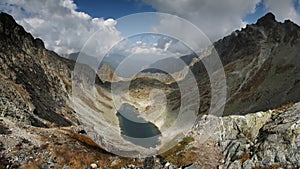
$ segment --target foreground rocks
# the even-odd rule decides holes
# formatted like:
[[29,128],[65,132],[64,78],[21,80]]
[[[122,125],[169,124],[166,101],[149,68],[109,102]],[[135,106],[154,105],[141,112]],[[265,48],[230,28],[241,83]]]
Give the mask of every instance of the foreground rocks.
[[[217,126],[213,133],[211,133],[211,139],[218,144],[217,145],[222,153],[221,168],[253,168],[257,167],[266,168],[296,168],[300,167],[300,102],[296,104],[289,104],[277,109],[264,112],[260,112],[243,116],[234,116],[222,117],[206,116],[201,119],[195,127],[190,135],[194,137],[196,140],[201,138],[208,133],[203,132],[203,126],[209,122]],[[203,165],[198,164],[200,168]]]

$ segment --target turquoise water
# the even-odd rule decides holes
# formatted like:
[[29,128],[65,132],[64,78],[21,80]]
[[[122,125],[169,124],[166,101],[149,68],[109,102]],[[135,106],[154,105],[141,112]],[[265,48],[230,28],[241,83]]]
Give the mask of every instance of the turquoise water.
[[146,121],[142,118],[138,117],[138,113],[134,106],[132,106],[126,103],[121,106],[121,107],[117,114],[117,116],[119,120],[122,137],[127,140],[130,141],[135,144],[138,145],[148,148],[150,147],[154,147],[160,143],[158,137],[161,136],[161,132],[159,130],[153,123]]

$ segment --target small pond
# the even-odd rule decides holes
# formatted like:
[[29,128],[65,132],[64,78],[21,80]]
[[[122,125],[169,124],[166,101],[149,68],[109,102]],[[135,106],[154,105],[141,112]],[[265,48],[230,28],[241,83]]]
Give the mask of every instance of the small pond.
[[145,147],[145,148],[154,147],[159,144],[160,144],[159,138],[161,135],[161,133],[157,127],[152,123],[147,121],[140,117],[138,117],[139,113],[134,106],[131,105],[127,103],[123,103],[121,107],[117,113],[117,118],[118,116],[122,137],[125,139],[137,145],[139,145]]

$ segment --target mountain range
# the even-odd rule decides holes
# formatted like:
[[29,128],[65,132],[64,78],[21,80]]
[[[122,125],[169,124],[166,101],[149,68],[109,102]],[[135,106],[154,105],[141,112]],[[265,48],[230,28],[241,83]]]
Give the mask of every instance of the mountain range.
[[[119,96],[111,91],[111,86],[125,83],[129,79],[123,78],[112,79],[112,75],[120,60],[107,60],[96,73],[88,65],[74,63],[78,54],[69,55],[69,59],[60,56],[54,52],[46,49],[42,40],[34,37],[17,24],[11,15],[0,13],[0,151],[0,168],[92,168],[96,166],[106,168],[177,168],[296,168],[300,168],[300,105],[300,27],[291,21],[287,20],[283,23],[277,22],[274,15],[270,12],[253,24],[249,25],[214,43],[213,48],[209,48],[200,55],[186,56],[187,68],[191,70],[195,78],[199,89],[200,99],[200,105],[197,119],[191,131],[185,135],[181,142],[169,150],[152,157],[138,159],[121,157],[108,152],[105,148],[117,144],[125,150],[132,144],[122,140],[119,132],[115,133],[107,129],[103,130],[104,122],[109,120],[111,124],[118,125],[117,108],[112,101],[113,97]],[[129,91],[132,98],[131,102],[141,113],[141,117],[155,125],[161,131],[168,127],[177,114],[176,113],[180,106],[180,93],[177,80],[164,73],[151,70],[142,73],[131,80]],[[202,61],[218,54],[222,62],[226,76],[227,96],[223,117],[218,117],[208,114],[211,97],[210,79]],[[148,98],[151,93],[152,87],[164,92],[167,103],[156,100],[155,104],[148,104]],[[89,84],[82,88],[75,83],[88,76],[95,76],[95,86],[91,89],[93,95],[85,91]],[[203,132],[205,124],[213,121],[217,126],[208,139],[203,143],[201,138],[208,133]],[[186,68],[174,69],[173,77],[184,80],[186,76]],[[81,77],[74,76],[74,70],[78,65],[83,69],[87,70],[88,74]],[[100,112],[103,119],[98,121],[99,127],[93,130],[95,118]],[[160,114],[155,113],[166,103],[168,108]],[[144,149],[137,148],[137,153]],[[75,106],[80,104],[80,109]]]

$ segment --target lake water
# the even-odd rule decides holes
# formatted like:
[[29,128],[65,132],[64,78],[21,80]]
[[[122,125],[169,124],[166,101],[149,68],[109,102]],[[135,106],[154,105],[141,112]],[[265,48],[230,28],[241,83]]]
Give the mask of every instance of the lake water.
[[161,132],[159,130],[153,123],[146,121],[142,118],[138,117],[138,113],[135,107],[129,104],[125,103],[123,103],[117,114],[117,116],[119,120],[122,137],[127,140],[137,145],[139,145],[145,147],[145,148],[154,147],[159,144],[160,144],[159,137],[161,136]]

